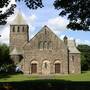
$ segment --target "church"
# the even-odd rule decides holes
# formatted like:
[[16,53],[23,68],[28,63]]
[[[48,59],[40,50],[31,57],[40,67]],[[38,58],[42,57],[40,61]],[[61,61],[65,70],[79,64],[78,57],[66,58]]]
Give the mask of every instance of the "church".
[[13,22],[10,26],[10,54],[11,58],[14,62],[15,65],[21,68],[21,69],[24,74],[37,75],[45,75],[66,74],[77,73],[81,73],[80,57],[80,53],[76,47],[76,45],[75,40],[69,40],[67,36],[64,37],[62,41],[47,25],[46,27],[46,25],[42,27],[40,31],[32,38],[29,41],[29,27],[27,23],[26,25],[26,22],[23,17],[19,12]]

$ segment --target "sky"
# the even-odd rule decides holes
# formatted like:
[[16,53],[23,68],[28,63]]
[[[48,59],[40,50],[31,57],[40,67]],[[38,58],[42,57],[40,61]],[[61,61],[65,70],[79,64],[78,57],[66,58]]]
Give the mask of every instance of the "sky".
[[[45,25],[47,25],[59,38],[64,39],[62,38],[66,35],[68,38],[69,39],[75,39],[76,43],[79,44],[86,44],[90,45],[90,32],[86,31],[88,32],[82,31],[73,31],[69,29],[66,28],[66,25],[70,22],[67,19],[67,17],[60,17],[59,15],[60,11],[55,9],[53,5],[53,1],[55,0],[43,0],[44,7],[43,8],[39,8],[36,10],[31,10],[28,8],[27,7],[23,2],[17,3],[17,8],[15,9],[15,13],[7,19],[7,24],[3,26],[0,26],[0,35],[1,35],[0,39],[0,43],[5,43],[9,45],[9,41],[10,29],[10,23],[11,25],[14,20],[18,12],[22,13],[22,15],[26,21],[29,26],[29,33],[30,39],[38,32],[39,32],[41,28]],[[12,5],[11,4],[15,3],[15,0],[11,0],[10,5],[9,3],[8,7],[3,9],[3,12],[5,12],[7,8],[8,8]]]

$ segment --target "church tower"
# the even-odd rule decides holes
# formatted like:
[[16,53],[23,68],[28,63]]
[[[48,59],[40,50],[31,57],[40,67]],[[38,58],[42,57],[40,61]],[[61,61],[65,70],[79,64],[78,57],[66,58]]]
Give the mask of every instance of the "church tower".
[[10,26],[10,53],[15,47],[18,51],[22,51],[22,48],[25,42],[28,42],[29,38],[28,31],[29,28],[24,19],[22,15],[20,15],[22,14],[18,12],[18,13],[12,24]]

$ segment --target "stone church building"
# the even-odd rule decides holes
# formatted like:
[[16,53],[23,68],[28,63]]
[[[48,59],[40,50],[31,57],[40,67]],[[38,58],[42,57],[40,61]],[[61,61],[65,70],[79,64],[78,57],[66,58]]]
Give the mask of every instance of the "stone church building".
[[54,33],[52,31],[49,27],[45,25],[45,26],[41,28],[41,29],[33,38],[29,40],[29,27],[26,23],[23,17],[20,13],[18,13],[14,21],[10,26],[10,52],[11,58],[18,67],[20,67],[23,72],[23,73],[33,75],[33,74],[42,75],[60,74],[81,73],[80,58],[80,53],[76,47],[75,40],[67,40],[69,39],[65,36],[63,40],[62,40]]

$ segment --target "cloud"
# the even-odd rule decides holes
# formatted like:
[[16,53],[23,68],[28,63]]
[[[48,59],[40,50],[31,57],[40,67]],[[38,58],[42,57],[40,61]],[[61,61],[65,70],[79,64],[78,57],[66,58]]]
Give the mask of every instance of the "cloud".
[[90,45],[90,41],[86,40],[84,40],[76,39],[76,43],[79,44],[83,44]]
[[0,35],[1,35],[0,39],[0,43],[4,43],[9,44],[9,28],[7,24],[3,29],[4,30],[0,31]]
[[[68,40],[74,40],[74,38],[72,37],[67,36]],[[66,36],[64,35],[60,35],[60,39],[63,40],[63,38]]]
[[36,16],[34,14],[32,15],[28,18],[28,22],[32,24],[33,23],[35,22],[36,18]]
[[[35,14],[33,14],[30,16],[29,17],[28,16],[25,16],[25,14],[23,14],[24,15],[24,17],[29,26],[29,39],[31,39],[35,35],[35,30],[37,29],[34,27],[34,24],[37,18]],[[28,18],[27,18],[28,17]]]
[[[68,40],[75,40],[76,44],[76,45],[83,44],[90,45],[90,41],[86,40],[82,40],[77,38],[69,37],[68,35]],[[60,38],[62,41],[65,35],[60,35]]]
[[[16,16],[19,11],[17,10],[15,10],[15,14],[11,15],[7,20],[7,24],[3,26],[0,26],[0,33],[1,37],[0,38],[0,43],[4,43],[9,44],[9,40],[10,28],[10,23],[11,25]],[[31,37],[33,37],[35,29],[35,27],[33,25],[36,19],[36,16],[34,14],[30,16],[27,18],[27,16],[22,12],[21,11],[22,15],[28,24],[30,29],[30,33],[29,33]],[[31,30],[32,30],[32,31],[31,32]]]
[[[67,30],[66,26],[69,22],[66,18],[58,17],[54,17],[56,18],[52,18],[47,21],[46,24],[47,25],[53,30],[53,32],[59,36],[62,41],[65,35],[61,35],[60,33],[66,30]],[[90,41],[86,40],[82,40],[77,38],[68,36],[69,41],[70,40],[74,40],[75,39],[77,45],[80,44],[85,44],[90,45]]]
[[[60,37],[63,41],[63,37],[66,35],[60,35],[60,33],[66,30],[67,30],[66,27],[66,26],[68,22],[65,18],[57,17],[55,18],[49,19],[48,21],[43,24],[45,24],[49,26],[53,31],[54,33],[58,35],[58,37]],[[0,43],[4,43],[9,44],[9,40],[10,28],[10,24],[12,23],[16,16],[19,11],[17,10],[15,10],[15,14],[11,15],[7,20],[8,23],[4,26],[0,26],[0,35],[1,35],[0,39]],[[23,17],[24,17],[29,26],[30,32],[29,30],[29,35],[31,39],[37,32],[37,29],[34,24],[35,24],[36,21],[38,17],[34,14],[33,14],[29,16],[26,15],[22,12],[21,12]],[[90,45],[90,41],[86,40],[82,40],[77,38],[69,37],[67,38],[71,40],[74,39],[75,39],[75,40],[78,46],[78,44],[85,44]]]
[[[0,39],[0,43],[5,43],[9,45],[9,39],[10,29],[10,25],[15,18],[15,17],[17,13],[14,13],[14,14],[7,18],[7,24],[5,25],[0,25],[0,35],[1,35]],[[14,0],[12,0],[12,1],[13,1]]]
[[54,17],[56,18],[49,19],[46,24],[57,34],[61,32],[66,30],[66,25],[68,24],[68,20],[62,17]]

